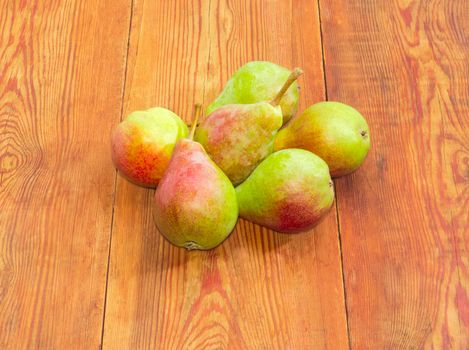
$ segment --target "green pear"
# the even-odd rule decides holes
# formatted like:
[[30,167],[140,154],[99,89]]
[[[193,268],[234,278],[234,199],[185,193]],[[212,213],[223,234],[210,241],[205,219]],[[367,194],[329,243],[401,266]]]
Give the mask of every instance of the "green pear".
[[241,217],[279,232],[290,233],[295,233],[308,230],[316,225],[332,205],[334,198],[333,186],[327,164],[320,158],[309,151],[298,149],[289,149],[275,152],[262,161],[249,177],[240,185],[236,189],[239,207],[239,213]]
[[238,208],[236,194],[232,183],[220,169],[209,157],[200,144],[192,140],[198,116],[196,117],[190,136],[178,141],[175,147],[168,167],[156,190],[154,200],[154,220],[161,233],[174,245],[188,249],[194,249],[207,250],[215,247],[225,240],[232,231],[237,221],[238,215]]
[[133,182],[140,185],[148,187],[152,187],[156,186],[162,177],[167,167],[177,140],[187,136],[188,129],[184,122],[173,112],[164,108],[156,107],[143,111],[135,111],[130,114],[114,129],[111,139],[111,153],[114,164],[121,174]]
[[275,150],[291,148],[301,148],[313,152],[326,161],[330,169],[332,177],[339,177],[350,173],[357,169],[363,162],[367,155],[370,147],[370,135],[369,128],[365,119],[357,110],[345,104],[337,102],[320,102],[308,108],[300,115],[296,117],[284,128],[277,134],[274,146]]
[[[240,67],[228,81],[224,89],[218,97],[208,107],[206,113],[208,115],[222,106],[229,104],[247,104],[272,100],[290,74],[292,72],[286,68],[271,62],[263,61],[252,61]],[[295,82],[288,90],[282,98],[279,104],[283,113],[283,122],[286,123],[295,113],[297,109],[299,95],[298,86]]]
[[215,162],[225,173],[235,185],[245,180],[258,164],[273,151],[273,143],[278,130],[282,125],[282,112],[279,104],[286,92],[302,72],[298,67],[287,78],[280,90],[273,100],[248,104],[231,104],[223,106],[211,113],[196,129],[195,140],[200,143]]

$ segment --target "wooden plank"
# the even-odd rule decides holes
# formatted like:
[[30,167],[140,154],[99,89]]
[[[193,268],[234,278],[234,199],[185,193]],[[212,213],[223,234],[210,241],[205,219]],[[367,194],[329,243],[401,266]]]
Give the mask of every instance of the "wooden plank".
[[321,17],[325,50],[328,99],[347,102],[361,110],[370,122],[372,150],[364,166],[352,176],[337,180],[337,189],[351,345],[357,349],[469,349],[469,258],[468,254],[469,172],[468,151],[469,129],[469,26],[469,2],[462,0],[395,1],[321,0]]
[[[345,349],[348,345],[335,209],[313,233],[298,235],[279,235],[241,220],[235,231],[223,245],[210,252],[188,252],[171,246],[157,231],[152,220],[151,210],[153,191],[139,188],[119,177],[116,200],[104,336],[104,348],[193,349]],[[302,87],[301,108],[324,98],[324,91],[317,5],[313,2],[300,0],[279,2],[251,1],[223,1],[207,0],[198,2],[182,1],[175,2],[149,1],[135,3],[126,90],[125,112],[160,105],[171,109],[188,121],[195,102],[208,103],[215,97],[231,74],[245,62],[256,59],[267,59],[290,67],[302,65],[306,74],[300,80]]]
[[82,1],[2,1],[0,5],[0,317],[0,349],[97,349],[101,342],[103,313],[115,174],[110,161],[109,136],[111,128],[120,118],[125,59],[130,17],[130,3],[124,0]]

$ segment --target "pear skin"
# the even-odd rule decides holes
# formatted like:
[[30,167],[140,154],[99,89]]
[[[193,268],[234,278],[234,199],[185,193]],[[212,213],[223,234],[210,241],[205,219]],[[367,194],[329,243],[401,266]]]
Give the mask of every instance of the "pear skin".
[[300,148],[311,151],[326,161],[330,169],[332,177],[338,177],[349,174],[357,169],[364,162],[370,147],[370,135],[369,128],[365,119],[356,109],[343,103],[335,102],[320,102],[308,108],[292,120],[286,127],[279,131],[276,137],[274,146],[275,150],[294,148]]
[[282,116],[280,107],[266,102],[243,105],[227,105],[216,110],[201,123],[196,130],[195,140],[201,143],[214,161],[225,173],[234,184],[238,184],[245,180],[258,164],[263,159],[273,151],[273,142],[278,129],[282,126]]
[[282,86],[274,97],[272,101],[247,104],[232,104],[221,107],[209,115],[196,129],[195,140],[201,143],[209,155],[225,173],[235,185],[244,181],[260,162],[273,151],[273,142],[278,130],[282,125],[282,111],[279,105],[283,97],[290,87],[303,72],[297,67],[287,78]]
[[[288,69],[268,61],[252,61],[239,68],[227,82],[224,89],[221,93],[208,107],[206,112],[207,116],[217,109],[225,105],[232,104],[248,104],[272,100],[282,86],[285,81],[292,72]],[[296,113],[299,96],[298,84],[294,82],[283,96],[279,104],[283,113],[283,122],[286,123]]]
[[237,221],[238,215],[238,208],[235,190],[229,179],[209,157],[201,145],[190,139],[181,139],[177,143],[168,167],[156,190],[154,200],[154,220],[161,233],[174,245],[188,249],[196,249],[205,250],[214,248],[226,239],[232,231]]
[[331,208],[334,198],[333,186],[327,164],[320,158],[309,151],[298,149],[288,149],[275,152],[262,161],[249,177],[240,185],[236,189],[239,207],[239,214],[243,218],[271,229],[278,232],[289,233],[295,233],[309,230],[317,224]]
[[173,112],[164,108],[155,107],[144,111],[136,111],[128,115],[114,130],[111,137],[111,151],[113,162],[122,175],[131,181],[141,186],[152,187],[156,186],[162,177],[168,165],[175,145],[178,140],[188,135],[188,129],[184,122]]

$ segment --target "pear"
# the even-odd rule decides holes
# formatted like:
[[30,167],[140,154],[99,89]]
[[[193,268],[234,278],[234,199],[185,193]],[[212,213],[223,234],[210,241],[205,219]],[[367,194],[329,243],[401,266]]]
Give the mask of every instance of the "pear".
[[154,220],[161,233],[174,245],[190,249],[208,250],[215,247],[227,238],[235,226],[238,216],[238,207],[234,187],[226,176],[209,157],[200,144],[192,140],[200,109],[199,105],[190,136],[178,141],[173,152],[168,168],[156,190],[154,200]]
[[128,115],[114,130],[111,137],[111,152],[113,161],[117,169],[128,179],[137,184],[148,187],[152,187],[156,186],[162,177],[167,167],[177,140],[187,136],[188,129],[184,122],[174,113],[168,109],[156,107],[143,111],[136,111]]
[[356,109],[343,103],[335,102],[321,102],[307,108],[301,115],[296,117],[284,128],[277,134],[274,146],[275,150],[290,148],[301,148],[313,152],[326,161],[330,169],[332,177],[338,177],[349,174],[355,170],[362,164],[368,153],[370,146],[370,135],[369,128],[365,119]]
[[236,188],[239,207],[239,213],[241,217],[276,231],[286,233],[295,233],[308,230],[316,225],[332,205],[334,198],[333,186],[328,167],[323,160],[309,151],[298,149],[287,149],[273,153],[264,160],[243,183]]
[[303,72],[297,67],[286,80],[272,101],[266,101],[249,104],[231,104],[221,107],[210,114],[196,129],[195,140],[203,145],[208,154],[225,173],[235,185],[244,181],[259,163],[273,151],[273,144],[276,133],[282,125],[282,112],[279,104],[288,89]]
[[[286,68],[271,62],[263,61],[253,61],[244,65],[237,70],[226,84],[224,89],[218,97],[208,107],[206,113],[208,115],[222,106],[229,104],[248,104],[265,101],[272,100],[277,93],[284,82],[292,72]],[[298,86],[295,82],[288,90],[282,98],[279,104],[283,113],[283,122],[286,123],[295,113],[297,109],[299,95]]]

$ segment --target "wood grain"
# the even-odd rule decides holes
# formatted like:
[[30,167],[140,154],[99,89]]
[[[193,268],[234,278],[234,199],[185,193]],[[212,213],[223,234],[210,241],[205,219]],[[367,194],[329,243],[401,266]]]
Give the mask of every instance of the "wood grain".
[[328,99],[348,102],[362,111],[369,121],[371,129],[372,151],[363,167],[353,175],[337,181],[337,190],[351,345],[357,349],[469,349],[469,258],[468,254],[469,232],[469,89],[469,2],[462,0],[397,1],[321,0],[321,14],[325,53]]
[[[313,232],[300,235],[279,235],[241,220],[235,231],[223,245],[210,252],[188,252],[172,246],[161,237],[153,223],[151,213],[153,191],[136,187],[119,177],[117,186],[104,333],[104,347],[111,349],[143,348],[149,349],[345,349],[348,345],[338,235],[335,211]],[[302,87],[301,108],[324,98],[321,50],[317,6],[315,2],[301,0],[276,2],[258,1],[148,1],[135,1],[130,44],[129,65],[125,90],[125,112],[160,105],[171,109],[189,122],[194,103],[201,102],[207,105],[219,92],[230,75],[245,62],[257,59],[270,60],[289,67],[301,66],[306,74],[299,80]]]
[[97,349],[101,342],[103,312],[115,173],[109,160],[108,141],[111,127],[120,118],[125,59],[130,15],[128,1],[4,1],[0,4],[0,349]]

